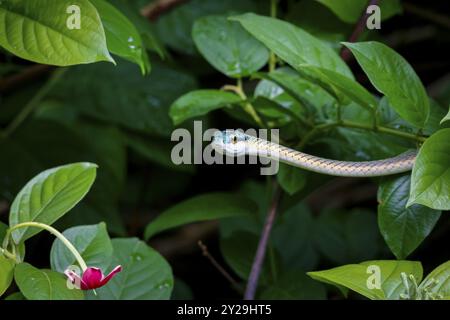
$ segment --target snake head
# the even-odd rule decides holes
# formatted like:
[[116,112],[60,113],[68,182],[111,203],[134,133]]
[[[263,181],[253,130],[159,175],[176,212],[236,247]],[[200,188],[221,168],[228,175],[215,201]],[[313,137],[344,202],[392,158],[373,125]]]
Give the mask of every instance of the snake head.
[[240,156],[246,154],[246,145],[247,147],[246,141],[248,140],[248,136],[242,132],[238,130],[227,129],[223,131],[218,131],[214,134],[211,145],[212,145],[213,149],[222,154],[233,156]]

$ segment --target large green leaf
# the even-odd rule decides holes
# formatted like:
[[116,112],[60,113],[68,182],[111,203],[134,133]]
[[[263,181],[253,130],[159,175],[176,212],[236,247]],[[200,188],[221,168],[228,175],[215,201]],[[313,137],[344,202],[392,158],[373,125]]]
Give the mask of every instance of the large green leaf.
[[[326,6],[336,14],[341,20],[352,24],[356,23],[365,11],[368,4],[367,0],[341,0],[337,1],[333,0],[315,0]],[[399,0],[382,0],[377,4],[380,8],[380,12],[382,20],[386,19],[402,11],[401,5]]]
[[275,283],[269,286],[260,294],[259,298],[265,300],[322,300],[326,299],[326,291],[324,286],[308,277],[302,271],[289,271],[283,273]]
[[435,294],[440,295],[446,299],[450,299],[450,260],[440,265],[427,275],[425,279],[422,282],[419,287],[421,289],[428,287],[428,291]]
[[[343,286],[359,293],[373,300],[397,300],[404,289],[402,280],[401,273],[412,274],[419,283],[422,278],[423,272],[421,262],[407,261],[373,260],[375,261],[368,261],[358,264],[351,264],[334,268],[328,270],[311,272],[307,273],[311,278],[327,283]],[[376,272],[371,271],[371,267],[380,271],[380,288],[369,288],[368,283],[373,284],[370,277],[375,276]]]
[[63,274],[54,271],[43,269],[38,269],[27,263],[21,263],[16,266],[14,276],[15,281],[21,292],[28,300],[82,300],[84,297],[83,291],[75,288],[69,289],[67,285],[67,280]]
[[258,5],[252,0],[232,0],[222,1],[200,0],[192,0],[175,7],[171,10],[160,16],[156,22],[156,29],[157,33],[163,42],[172,49],[191,55],[196,53],[195,45],[193,41],[191,32],[194,22],[201,17],[209,15],[226,14],[236,14],[236,12],[253,12],[258,9]]
[[402,118],[420,128],[424,127],[428,117],[430,108],[428,96],[422,83],[413,69],[405,59],[393,50],[382,43],[369,41],[371,42],[351,43],[344,43],[352,52],[376,89],[385,95],[388,99],[390,104]]
[[209,90],[205,89],[201,90],[192,91],[180,97],[171,105],[169,113],[175,125],[177,125],[188,119],[206,114],[212,111],[229,105],[238,103],[242,101],[242,99],[234,93],[217,90]]
[[257,15],[252,13],[248,13],[243,15],[234,17],[232,19],[240,22],[246,30],[250,32],[254,37],[263,43],[278,56],[297,70],[304,64],[306,64],[330,70],[352,79],[353,75],[343,60],[332,49],[322,42],[305,31],[287,22],[273,18]]
[[408,207],[415,203],[424,205],[437,210],[450,210],[450,154],[450,128],[440,130],[427,139],[421,148],[415,162],[412,173],[410,197],[407,204]]
[[[63,234],[75,247],[81,255],[88,266],[96,267],[104,269],[110,265],[111,259],[113,252],[111,241],[107,232],[105,223],[101,223],[96,225],[87,225],[74,227],[64,231]],[[50,260],[52,269],[59,272],[63,273],[68,267],[77,263],[75,257],[59,239],[55,239],[50,252]]]
[[357,82],[336,72],[322,68],[308,65],[301,65],[299,71],[302,75],[316,83],[333,96],[337,98],[341,104],[347,104],[348,99],[369,110],[375,108],[377,104],[377,102],[373,95]]
[[378,223],[380,231],[389,247],[394,254],[398,259],[404,259],[419,246],[422,241],[427,237],[434,227],[438,220],[441,214],[440,212],[418,204],[405,208],[409,196],[411,179],[409,174],[398,177],[391,177],[386,179],[382,182],[378,191]]
[[[9,219],[11,227],[24,222],[34,221],[50,225],[57,220],[76,205],[87,193],[95,180],[97,165],[90,163],[76,163],[50,169],[41,173],[28,182],[16,197],[11,207]],[[13,231],[12,236],[16,244],[20,243],[42,230],[40,229],[25,227]]]
[[262,67],[267,63],[269,56],[268,50],[258,41],[253,37],[237,22],[230,21],[224,16],[208,16],[197,20],[194,24],[192,34],[195,43],[197,47],[206,60],[218,70],[228,76],[237,78],[251,75]]
[[[292,101],[294,99],[301,103],[302,107],[311,112],[319,111],[324,105],[333,104],[335,99],[319,86],[305,79],[297,72],[288,67],[283,67],[269,73],[257,73],[258,76],[274,84],[271,86],[267,86],[266,94],[258,89],[263,81],[260,82],[255,90],[255,95],[263,95],[279,103],[295,112],[296,108]],[[283,96],[284,95],[288,94],[290,99]]]
[[174,282],[171,267],[161,255],[142,241],[136,238],[119,238],[111,240],[114,250],[114,257],[110,269],[118,265],[122,265],[122,271],[115,276],[107,285],[101,288],[97,289],[97,296],[90,293],[89,298],[104,300],[162,300],[169,299],[173,288]]
[[[126,1],[120,0],[108,0],[113,5],[123,14],[129,19],[140,33],[142,41],[145,46],[147,50],[151,50],[158,54],[162,60],[167,54],[166,50],[161,41],[155,34],[154,27],[155,29],[155,24],[151,22],[148,18],[141,14],[141,8],[134,6],[133,2]],[[144,4],[147,5],[148,3]]]
[[129,19],[111,4],[104,0],[90,0],[91,2],[97,9],[105,29],[107,46],[111,53],[116,54],[126,59],[139,65],[143,74],[149,73],[151,66],[139,32]]
[[[107,61],[114,62],[108,51],[103,26],[95,7],[87,0],[77,0],[75,4],[72,0],[29,0],[25,1],[9,0],[0,1],[0,45],[14,54],[22,58],[40,63],[63,66],[101,61]],[[78,14],[71,9],[75,5],[79,10],[80,28],[70,29],[69,26],[73,15]]]
[[149,76],[143,77],[134,65],[126,61],[121,61],[117,67],[112,68],[105,64],[97,64],[89,66],[78,66],[70,69],[64,76],[64,80],[59,83],[51,93],[51,97],[61,101],[84,114],[109,123],[123,126],[129,129],[136,130],[167,137],[172,133],[173,126],[168,113],[171,103],[178,97],[185,93],[195,89],[196,85],[195,79],[186,73],[156,62],[152,66],[152,71]]
[[7,258],[0,252],[0,297],[7,290],[11,283],[14,275],[15,262]]
[[170,208],[163,212],[145,228],[145,239],[148,239],[158,233],[165,230],[188,223],[225,218],[236,216],[246,216],[256,212],[256,207],[254,203],[247,198],[237,195],[225,193],[209,193],[200,195],[184,201]]

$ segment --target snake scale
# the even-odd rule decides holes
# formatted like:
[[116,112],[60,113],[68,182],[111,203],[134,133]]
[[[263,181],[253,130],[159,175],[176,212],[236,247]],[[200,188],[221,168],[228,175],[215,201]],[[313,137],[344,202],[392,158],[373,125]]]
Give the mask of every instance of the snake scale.
[[417,154],[417,150],[411,150],[394,157],[380,160],[355,162],[351,161],[340,161],[323,158],[311,155],[286,147],[282,145],[249,135],[237,130],[216,131],[212,141],[212,146],[217,152],[232,156],[239,156],[243,155],[260,156],[275,159],[292,166],[319,173],[337,176],[350,177],[373,177],[390,175],[408,171],[412,169]]

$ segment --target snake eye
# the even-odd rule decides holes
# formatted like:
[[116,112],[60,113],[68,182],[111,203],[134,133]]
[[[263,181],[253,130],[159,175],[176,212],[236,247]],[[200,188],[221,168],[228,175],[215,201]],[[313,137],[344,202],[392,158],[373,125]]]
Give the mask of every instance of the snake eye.
[[235,136],[233,136],[232,139],[231,138],[233,144],[236,144],[237,142],[237,137]]

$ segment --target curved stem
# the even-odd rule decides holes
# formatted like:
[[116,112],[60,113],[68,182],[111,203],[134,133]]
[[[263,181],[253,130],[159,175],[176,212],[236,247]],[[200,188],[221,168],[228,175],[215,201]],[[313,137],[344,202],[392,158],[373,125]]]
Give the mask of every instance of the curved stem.
[[51,77],[36,94],[25,106],[13,120],[6,128],[3,133],[4,137],[10,136],[34,110],[38,106],[40,102],[48,93],[59,80],[66,71],[66,68],[60,68],[53,72]]
[[0,253],[4,255],[8,258],[12,260],[16,260],[16,256],[10,252],[6,249],[4,248],[0,248]]
[[[256,112],[253,106],[250,102],[244,102],[244,109],[253,119],[261,128],[265,127],[263,122],[262,120]],[[237,81],[237,85],[236,86],[232,86],[228,85],[223,87],[224,89],[233,91],[240,96],[242,100],[247,100],[247,97],[243,89],[242,79],[238,77]]]
[[45,230],[49,232],[58,238],[71,252],[74,256],[84,273],[87,268],[86,262],[84,260],[81,256],[78,251],[68,239],[64,235],[54,228],[48,225],[42,223],[34,222],[25,222],[16,225],[10,228],[6,233],[5,238],[10,236],[11,232],[18,229],[26,227],[32,227],[39,228]]

